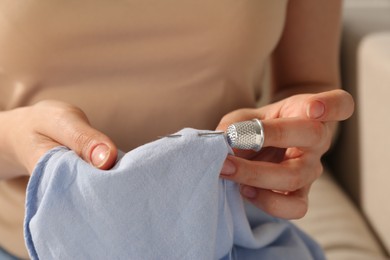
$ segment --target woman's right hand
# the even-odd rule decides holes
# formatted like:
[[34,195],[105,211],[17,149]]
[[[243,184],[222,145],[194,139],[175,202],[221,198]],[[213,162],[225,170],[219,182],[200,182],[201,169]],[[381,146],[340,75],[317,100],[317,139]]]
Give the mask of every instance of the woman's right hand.
[[42,101],[34,105],[7,111],[0,112],[0,179],[16,177],[24,175],[31,175],[40,157],[44,155],[47,151],[57,146],[65,146],[76,152],[82,159],[100,169],[106,170],[111,168],[115,163],[117,156],[117,149],[115,145],[106,135],[91,127],[85,113],[77,107],[58,101]]

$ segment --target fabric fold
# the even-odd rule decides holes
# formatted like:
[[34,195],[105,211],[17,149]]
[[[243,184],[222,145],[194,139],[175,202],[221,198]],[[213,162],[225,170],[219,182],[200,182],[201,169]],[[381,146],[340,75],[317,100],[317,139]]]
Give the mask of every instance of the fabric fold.
[[324,259],[321,249],[314,241],[288,221],[274,218],[258,210],[254,227],[248,220],[243,202],[237,184],[218,178],[224,161],[230,150],[223,135],[218,135],[203,137],[198,136],[199,130],[183,129],[178,138],[163,138],[140,147],[125,154],[121,152],[115,167],[108,171],[98,170],[81,159],[73,152],[64,147],[54,148],[42,157],[34,170],[27,188],[26,214],[24,227],[26,244],[32,259]]

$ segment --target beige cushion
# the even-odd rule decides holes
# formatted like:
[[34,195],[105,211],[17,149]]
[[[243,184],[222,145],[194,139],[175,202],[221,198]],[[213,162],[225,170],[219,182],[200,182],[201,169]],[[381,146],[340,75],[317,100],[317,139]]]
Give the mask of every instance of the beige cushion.
[[390,207],[386,201],[390,196],[390,192],[386,184],[390,182],[387,163],[389,156],[387,150],[390,140],[387,136],[390,129],[390,123],[388,118],[390,89],[390,71],[389,67],[390,61],[389,55],[390,43],[387,36],[390,32],[390,1],[382,1],[380,6],[370,1],[365,1],[366,6],[354,8],[348,8],[344,10],[343,33],[341,56],[343,87],[355,97],[356,105],[356,110],[353,117],[342,124],[341,135],[328,160],[339,182],[343,185],[343,189],[348,192],[365,216],[381,242],[390,253],[390,246]]
[[359,49],[365,38],[372,34],[390,30],[390,0],[387,1],[388,5],[378,6],[373,2],[368,0],[366,1],[360,1],[367,4],[372,3],[372,7],[351,8],[344,9],[343,32],[342,37],[341,52],[342,86],[353,95],[357,103],[354,115],[348,120],[341,124],[341,134],[339,139],[328,159],[331,163],[332,171],[338,179],[345,189],[353,199],[355,203],[361,206],[362,197],[363,193],[362,188],[362,170],[360,166],[361,152],[359,121],[360,105],[358,99],[358,89],[359,87],[357,66],[359,61],[358,56]]
[[390,191],[389,187],[390,179],[389,161],[390,157],[389,149],[390,145],[390,120],[389,122],[390,103],[390,27],[388,32],[370,34],[365,37],[360,47],[358,55],[358,85],[359,121],[361,152],[360,164],[361,170],[361,185],[362,189],[361,200],[361,205],[371,224],[386,247],[390,252],[390,206],[389,202],[390,196]]
[[377,242],[357,209],[328,173],[324,173],[319,180],[314,183],[310,194],[310,202],[309,211],[303,219],[293,221],[300,227],[315,238],[323,248],[329,260],[369,260],[386,259]]

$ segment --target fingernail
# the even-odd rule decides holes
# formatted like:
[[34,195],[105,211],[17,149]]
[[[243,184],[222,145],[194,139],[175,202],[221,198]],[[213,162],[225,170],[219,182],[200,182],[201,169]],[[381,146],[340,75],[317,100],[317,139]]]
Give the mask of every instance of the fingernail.
[[241,194],[245,197],[251,199],[255,198],[257,195],[257,190],[255,188],[247,186],[243,186],[241,190]]
[[231,175],[235,173],[236,171],[236,167],[230,160],[226,159],[223,165],[221,172],[222,175]]
[[91,161],[94,166],[98,168],[104,165],[104,163],[108,160],[109,156],[110,150],[108,146],[104,144],[98,144],[94,149],[91,154]]
[[307,116],[311,119],[317,119],[324,115],[325,110],[325,106],[322,102],[318,101],[314,101],[310,103],[307,108]]

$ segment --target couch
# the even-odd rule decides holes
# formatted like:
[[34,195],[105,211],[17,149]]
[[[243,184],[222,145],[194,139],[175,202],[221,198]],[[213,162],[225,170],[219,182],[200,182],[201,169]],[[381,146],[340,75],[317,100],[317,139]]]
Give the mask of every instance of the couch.
[[386,152],[390,144],[390,118],[387,114],[390,110],[390,0],[379,1],[375,0],[345,1],[341,49],[341,61],[343,88],[354,96],[356,103],[356,110],[353,117],[341,124],[340,131],[337,142],[324,159],[325,164],[329,170],[313,185],[310,197],[310,206],[309,211],[305,218],[295,221],[297,225],[316,238],[323,247],[329,260],[366,259],[389,259],[390,245],[390,190],[388,186],[390,179],[390,152]]

